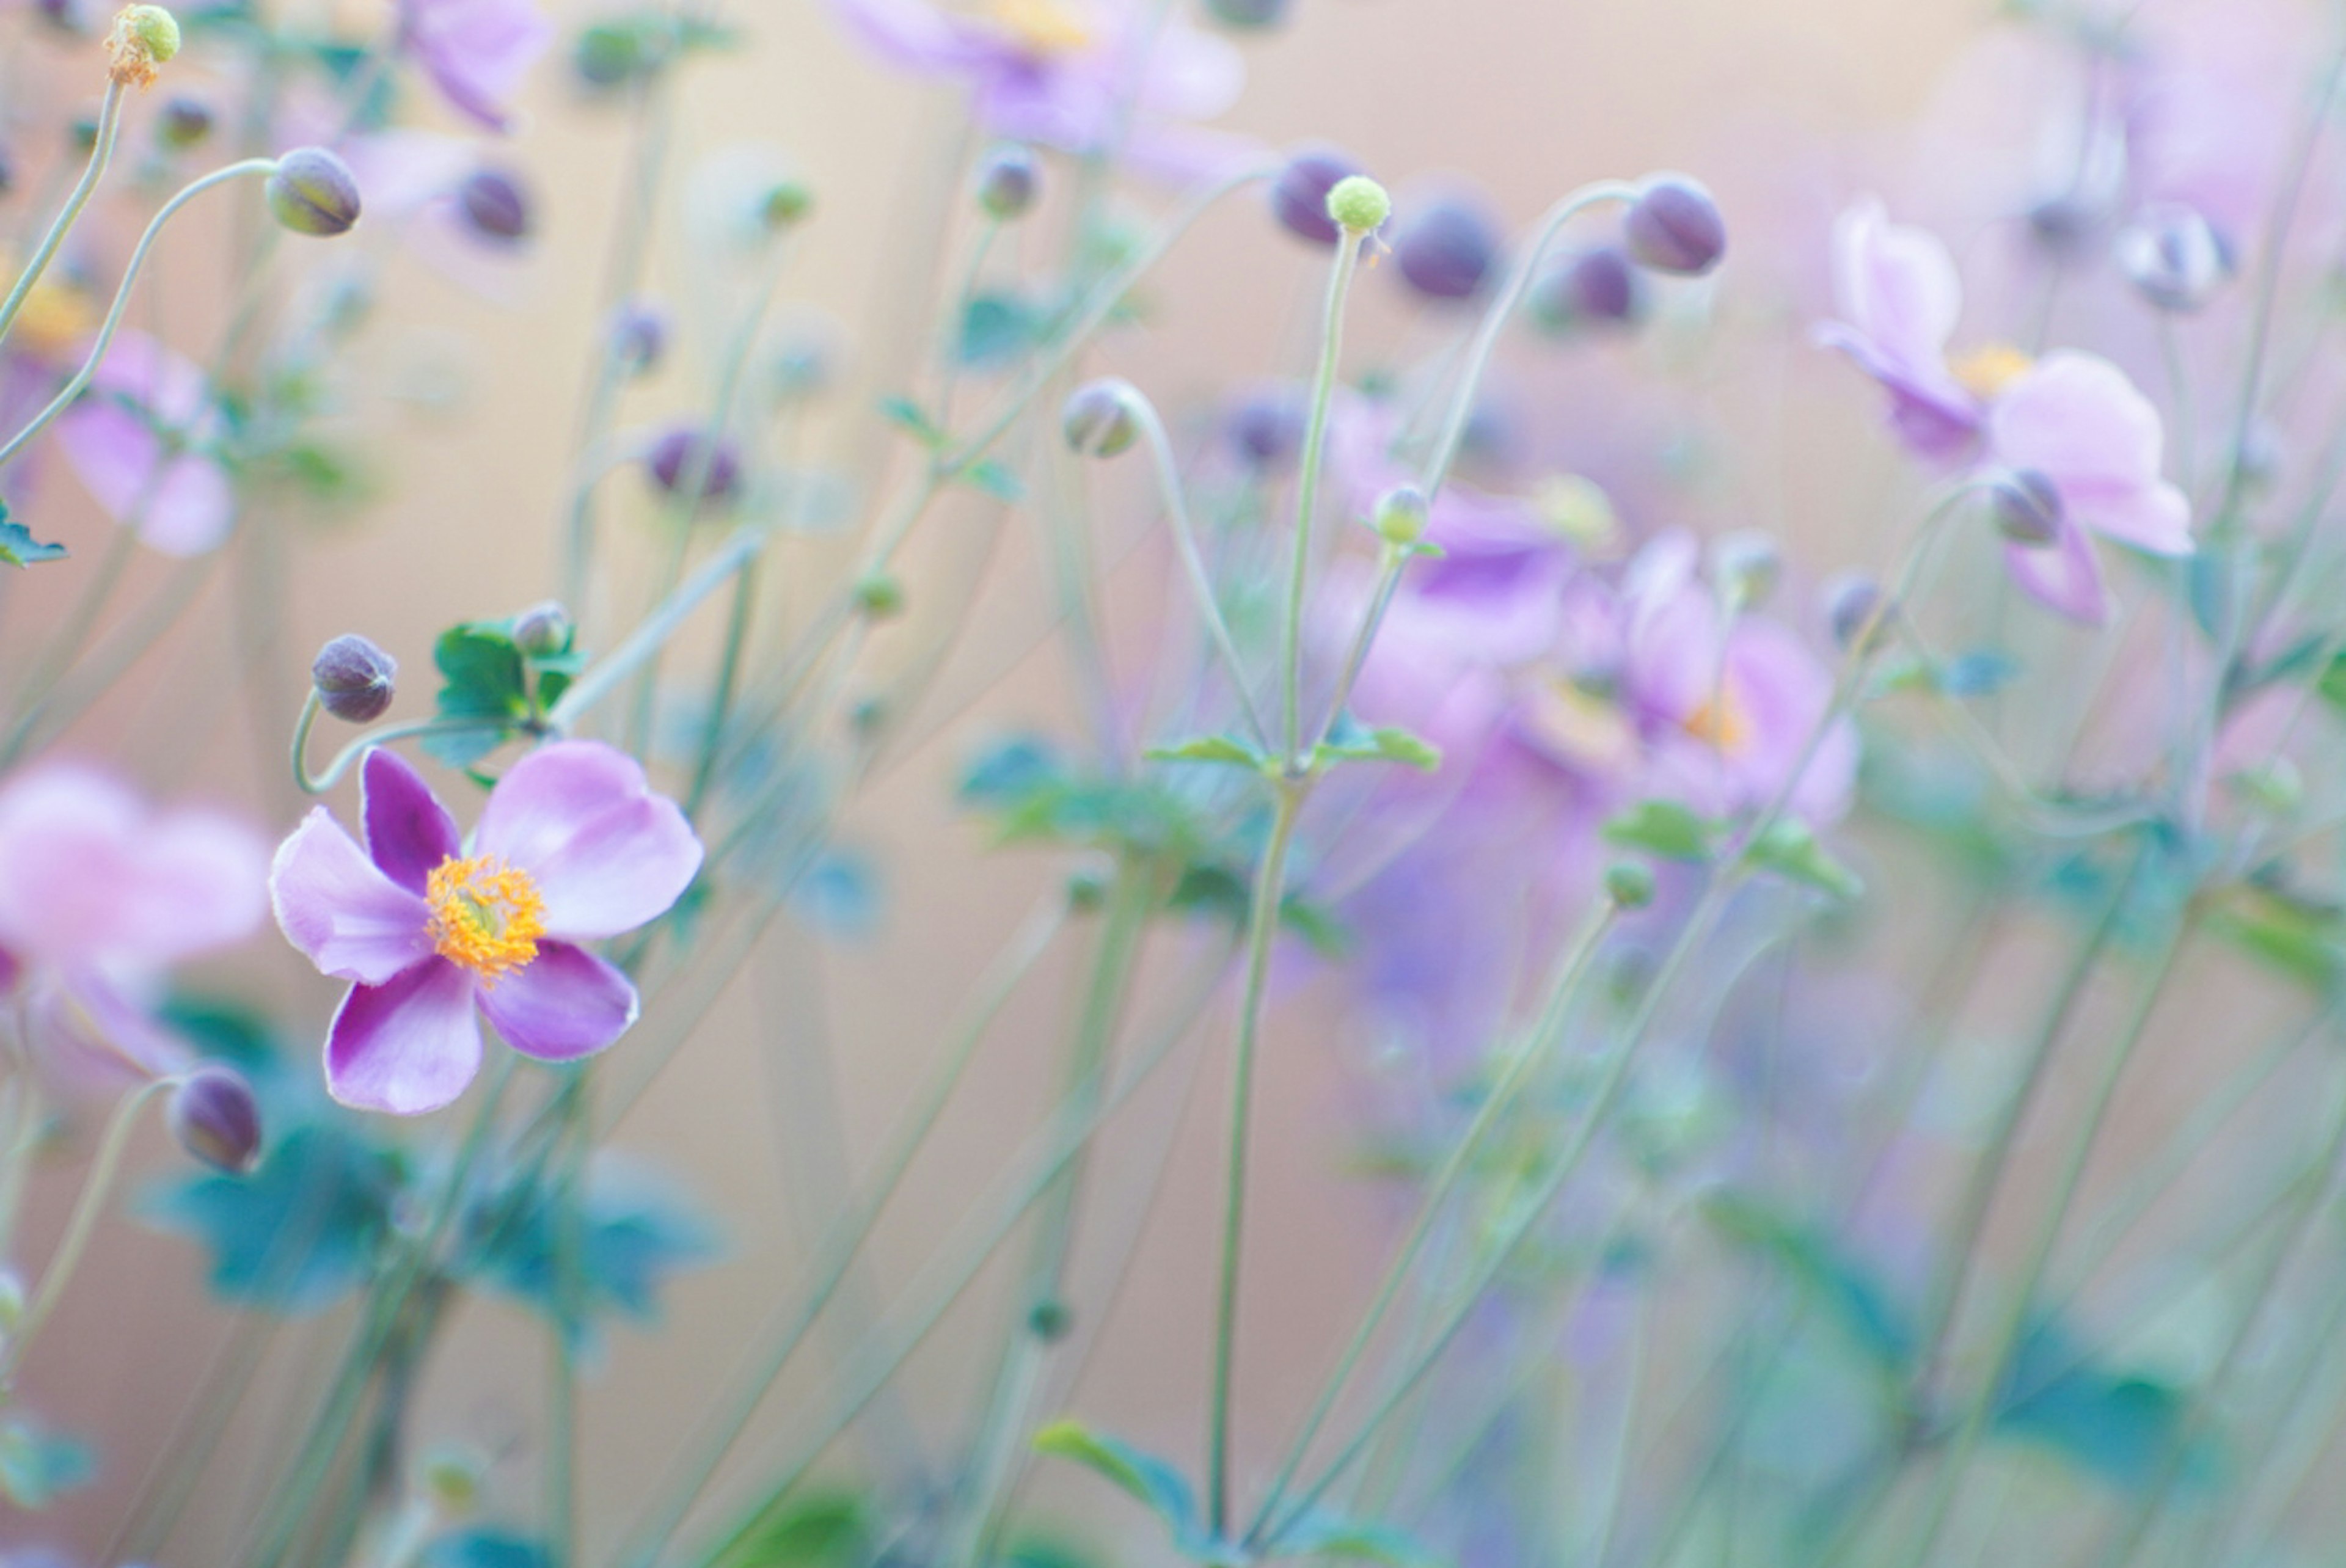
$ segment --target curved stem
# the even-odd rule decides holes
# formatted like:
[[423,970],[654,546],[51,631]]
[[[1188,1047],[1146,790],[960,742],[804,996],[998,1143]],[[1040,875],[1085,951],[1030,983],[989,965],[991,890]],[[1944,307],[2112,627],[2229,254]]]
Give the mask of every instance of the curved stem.
[[319,795],[334,787],[369,750],[395,740],[440,735],[476,734],[485,729],[502,729],[504,726],[495,721],[437,718],[382,727],[364,733],[345,744],[323,770],[313,775],[306,769],[306,747],[321,704],[313,687],[304,703],[291,745],[291,766],[295,784],[304,794]]
[[0,300],[0,342],[5,341],[30,293],[57,253],[107,168],[117,139],[125,92],[122,82],[110,80],[102,101],[91,158],[58,214],[4,300]]
[[744,568],[762,552],[768,542],[767,531],[753,524],[739,528],[698,571],[677,586],[618,646],[582,674],[546,714],[545,723],[553,735],[566,735],[583,715],[669,640],[694,609],[730,576]]

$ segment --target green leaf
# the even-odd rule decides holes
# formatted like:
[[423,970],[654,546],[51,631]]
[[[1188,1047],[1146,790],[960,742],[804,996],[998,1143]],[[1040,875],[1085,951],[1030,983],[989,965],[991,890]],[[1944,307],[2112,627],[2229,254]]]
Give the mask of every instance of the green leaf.
[[1165,1522],[1178,1552],[1193,1561],[1215,1564],[1241,1563],[1244,1558],[1228,1544],[1215,1541],[1205,1527],[1188,1480],[1170,1463],[1114,1438],[1094,1432],[1076,1420],[1064,1418],[1039,1430],[1031,1441],[1036,1452],[1072,1460],[1099,1474],[1148,1508]]
[[1749,1196],[1721,1189],[1700,1202],[1700,1216],[1724,1238],[1767,1259],[1800,1287],[1885,1375],[1902,1375],[1914,1354],[1915,1331],[1908,1317],[1870,1268],[1843,1250],[1831,1232],[1778,1212]]
[[932,423],[924,412],[910,399],[902,395],[890,395],[880,398],[877,407],[882,417],[904,431],[921,444],[933,451],[941,449],[948,439],[947,433]]
[[719,1558],[712,1568],[857,1568],[870,1560],[873,1529],[867,1504],[856,1495],[843,1493],[777,1503],[744,1532],[739,1543]]
[[1015,504],[1024,499],[1025,493],[1024,482],[1010,469],[995,460],[986,459],[971,464],[962,472],[961,477],[963,481],[994,499],[1008,504]]
[[2229,941],[2254,958],[2318,992],[2328,993],[2346,975],[2346,910],[2263,882],[2242,882],[2208,904],[2206,929]]
[[1279,1556],[1336,1558],[1377,1563],[1392,1568],[1431,1568],[1440,1561],[1402,1531],[1388,1526],[1318,1514],[1307,1516],[1279,1535],[1276,1551]]
[[1234,738],[1218,735],[1196,738],[1168,746],[1148,748],[1143,756],[1154,760],[1234,764],[1262,771],[1270,767],[1269,759],[1251,747]]
[[1005,365],[1028,353],[1037,338],[1041,323],[1032,306],[1014,294],[986,293],[971,298],[964,311],[954,352],[960,363],[970,368],[992,368]]
[[41,1510],[63,1494],[86,1485],[96,1474],[96,1457],[89,1446],[76,1439],[40,1428],[21,1416],[0,1423],[0,1495],[26,1512]]
[[1853,901],[1863,893],[1862,879],[1824,850],[1803,824],[1787,819],[1777,823],[1749,846],[1746,855],[1754,865],[1845,901]]
[[1606,822],[1602,832],[1606,840],[1618,847],[1641,850],[1662,859],[1690,862],[1707,861],[1712,854],[1713,824],[1684,806],[1668,800],[1651,799],[1640,802]]
[[426,736],[423,743],[425,751],[452,767],[468,768],[494,750],[530,713],[525,663],[505,625],[498,623],[464,623],[447,629],[435,642],[434,657],[444,681],[437,697],[437,711],[443,718],[480,720],[479,729]]
[[22,568],[38,563],[65,558],[68,553],[63,545],[36,541],[25,525],[9,520],[5,504],[0,504],[0,562]]
[[2188,1486],[2209,1480],[2218,1455],[2210,1439],[2192,1440],[2188,1425],[2189,1400],[2184,1390],[2160,1380],[2109,1369],[2078,1351],[2076,1340],[2055,1322],[2038,1323],[2025,1336],[1994,1410],[1992,1430],[2002,1437],[2025,1439],[2048,1446],[2079,1468],[2113,1485],[2131,1489],[2154,1484],[2168,1476]]
[[1439,768],[1442,757],[1439,748],[1402,728],[1388,726],[1364,731],[1346,718],[1331,729],[1330,739],[1315,748],[1314,761],[1321,764],[1339,759],[1381,760],[1405,764],[1430,772]]

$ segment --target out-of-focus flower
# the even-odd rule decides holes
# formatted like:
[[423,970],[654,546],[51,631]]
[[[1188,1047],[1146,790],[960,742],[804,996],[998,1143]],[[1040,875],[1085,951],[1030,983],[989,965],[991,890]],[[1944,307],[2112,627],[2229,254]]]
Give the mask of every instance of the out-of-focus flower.
[[2229,245],[2202,214],[2180,203],[2158,203],[2141,211],[2117,236],[2114,254],[2120,269],[2144,299],[2159,310],[2187,314],[2201,309],[2234,271]]
[[1226,158],[1229,146],[1194,128],[1231,107],[1243,83],[1243,63],[1234,46],[1175,15],[1158,23],[1154,8],[1127,0],[995,0],[972,13],[947,10],[923,0],[829,0],[830,9],[844,27],[870,50],[903,71],[961,80],[972,91],[974,117],[993,135],[1079,154],[1108,152],[1130,109],[1130,153],[1137,161],[1171,173],[1192,174]]
[[1341,232],[1327,210],[1328,196],[1338,184],[1361,171],[1350,156],[1332,148],[1311,148],[1291,155],[1271,188],[1269,199],[1274,215],[1282,227],[1309,242],[1333,248]]
[[454,1102],[476,1074],[482,1055],[477,1014],[484,1014],[511,1047],[544,1061],[571,1061],[607,1048],[636,1021],[639,998],[625,974],[577,944],[627,932],[665,913],[697,874],[702,848],[675,803],[652,791],[639,766],[625,754],[595,741],[545,745],[515,763],[493,789],[469,845],[414,769],[388,750],[371,750],[362,767],[363,851],[325,808],[316,808],[279,850],[270,881],[272,901],[285,936],[325,974],[355,983],[336,1013],[324,1049],[328,1090],[345,1105],[398,1114],[419,1114]]
[[2108,614],[2107,596],[2087,531],[2154,555],[2181,555],[2191,552],[2189,502],[2161,476],[2163,430],[2156,410],[2117,367],[2092,354],[2060,350],[2034,361],[2014,350],[1990,346],[1951,364],[1945,352],[1961,311],[1961,286],[1952,256],[1934,235],[1890,223],[1878,202],[1867,199],[1843,213],[1835,235],[1836,290],[1843,320],[1822,328],[1820,340],[1842,351],[1891,394],[1892,427],[1918,456],[1988,475],[2021,473],[2046,482],[2059,504],[2048,519],[2055,531],[2045,543],[2008,543],[2006,563],[2019,586],[2056,612],[2085,624],[2099,624]]
[[499,132],[512,127],[511,103],[531,66],[554,41],[555,28],[532,0],[399,0],[399,27],[402,46],[451,106],[485,128]]
[[117,779],[94,768],[44,762],[0,783],[0,989],[18,995],[34,1033],[29,1044],[44,1067],[66,1084],[169,1074],[191,1060],[187,1046],[153,1017],[144,1002],[169,967],[239,942],[258,927],[265,911],[266,844],[248,826],[230,817],[203,809],[156,810]]
[[89,392],[56,419],[50,436],[93,498],[117,522],[135,528],[142,543],[163,554],[184,557],[204,554],[224,542],[233,523],[236,504],[230,475],[204,449],[219,433],[221,421],[202,371],[159,342],[136,331],[120,331],[92,378]]
[[1502,242],[1495,225],[1480,205],[1462,196],[1443,196],[1408,209],[1392,242],[1399,276],[1420,295],[1438,300],[1469,300],[1481,291],[1497,263]]

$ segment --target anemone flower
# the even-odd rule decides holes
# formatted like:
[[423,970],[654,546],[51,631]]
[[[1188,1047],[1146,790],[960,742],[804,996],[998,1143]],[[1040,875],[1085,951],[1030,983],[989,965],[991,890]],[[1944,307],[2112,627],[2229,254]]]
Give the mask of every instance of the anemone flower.
[[221,420],[202,370],[158,341],[132,331],[119,332],[93,374],[88,392],[57,418],[49,435],[86,489],[112,519],[136,530],[141,542],[161,554],[185,558],[206,554],[225,541],[235,521],[234,488],[225,469],[205,448],[219,433]]
[[399,0],[399,25],[402,46],[452,107],[486,129],[504,132],[512,127],[511,102],[530,68],[554,40],[556,28],[531,0]]
[[452,1104],[479,1071],[482,1013],[513,1049],[543,1061],[569,1062],[606,1049],[635,1023],[639,1004],[635,987],[621,972],[578,943],[632,932],[667,911],[695,877],[702,846],[675,803],[651,790],[637,761],[603,743],[567,740],[541,747],[514,765],[495,787],[467,846],[447,811],[412,767],[389,750],[371,750],[362,767],[363,851],[325,808],[316,808],[278,850],[270,885],[277,919],[288,940],[325,974],[354,983],[336,1013],[324,1047],[326,1082],[334,1098],[354,1107],[413,1115]]

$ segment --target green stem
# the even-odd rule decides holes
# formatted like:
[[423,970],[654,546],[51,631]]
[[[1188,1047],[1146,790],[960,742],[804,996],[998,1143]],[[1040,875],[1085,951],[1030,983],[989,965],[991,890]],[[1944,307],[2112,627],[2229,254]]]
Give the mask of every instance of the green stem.
[[552,1568],[579,1568],[576,1481],[578,1452],[578,1339],[585,1330],[585,1168],[590,1150],[592,1060],[558,1091],[562,1104],[556,1139],[568,1146],[554,1196],[552,1261],[556,1308],[550,1327],[546,1485],[547,1542]]
[[729,719],[734,703],[756,589],[757,564],[754,559],[744,565],[734,579],[716,687],[711,697],[685,809],[686,818],[698,822],[716,776]]
[[766,548],[770,537],[762,527],[747,524],[737,530],[696,572],[683,581],[616,647],[581,675],[546,715],[546,726],[555,735],[566,735],[582,716],[670,640],[691,612],[733,574],[744,568]]
[[1302,740],[1300,709],[1302,627],[1313,523],[1330,411],[1341,358],[1344,309],[1365,236],[1345,229],[1337,242],[1326,290],[1321,344],[1298,474],[1296,518],[1282,633],[1282,742],[1290,759],[1298,756]]
[[107,169],[118,135],[125,93],[123,83],[110,80],[101,104],[96,137],[88,164],[32,256],[0,304],[0,341],[4,341],[30,294],[59,249]]
[[397,740],[442,735],[475,734],[486,728],[502,730],[501,722],[440,718],[384,726],[363,733],[344,745],[323,769],[314,775],[306,769],[306,747],[322,703],[314,687],[305,699],[291,742],[291,758],[294,782],[303,793],[315,796],[333,788],[368,751]]

